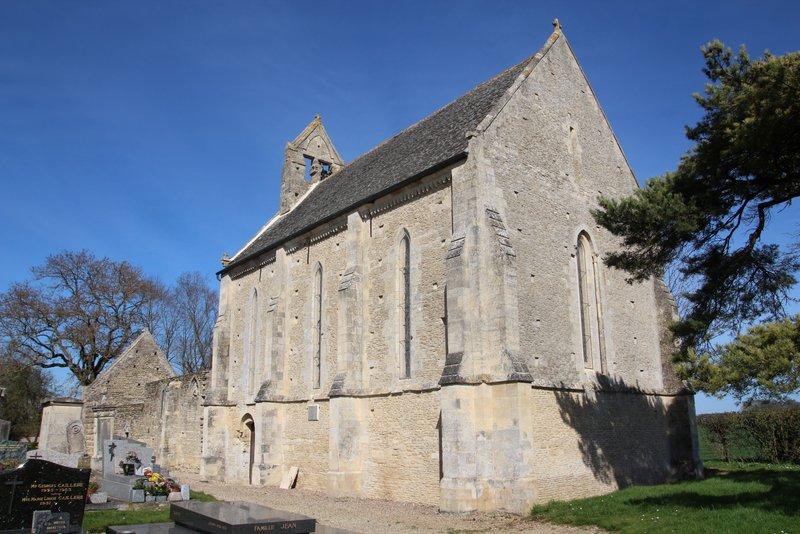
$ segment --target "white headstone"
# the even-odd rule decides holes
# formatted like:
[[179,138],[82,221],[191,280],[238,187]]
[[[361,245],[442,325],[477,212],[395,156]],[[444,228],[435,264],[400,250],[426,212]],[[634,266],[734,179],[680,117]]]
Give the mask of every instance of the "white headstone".
[[127,458],[128,452],[133,452],[138,458],[141,465],[149,465],[153,456],[153,449],[148,447],[142,442],[126,439],[108,439],[103,441],[103,474],[113,474],[119,472],[119,463]]

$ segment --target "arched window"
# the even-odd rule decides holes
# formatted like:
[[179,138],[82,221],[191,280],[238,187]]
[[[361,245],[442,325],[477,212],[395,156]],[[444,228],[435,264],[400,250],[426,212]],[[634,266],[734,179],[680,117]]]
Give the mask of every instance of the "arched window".
[[167,402],[167,391],[168,386],[165,386],[161,391],[160,414],[163,418],[166,414]]
[[272,368],[273,350],[272,344],[275,333],[276,297],[269,298],[268,296],[265,309],[265,321],[264,328],[265,332],[264,336],[262,370],[260,378],[266,380],[273,378]]
[[259,321],[260,316],[258,308],[258,292],[254,289],[250,302],[247,318],[247,323],[245,332],[242,371],[242,385],[243,395],[246,400],[254,393],[257,355],[258,346],[257,339],[258,339]]
[[411,350],[412,346],[411,323],[411,302],[410,237],[408,233],[404,232],[400,245],[399,271],[400,291],[400,335],[401,377],[408,378],[411,376]]
[[314,388],[321,388],[322,344],[323,326],[322,322],[323,312],[322,292],[323,290],[323,277],[322,266],[318,264],[315,272],[314,281],[313,313],[314,335],[313,358],[312,364],[313,368],[313,378]]
[[600,304],[599,282],[597,260],[588,234],[582,232],[578,238],[576,255],[578,272],[578,283],[584,366],[588,369],[597,369],[601,372],[605,372],[605,362],[602,320],[602,312]]

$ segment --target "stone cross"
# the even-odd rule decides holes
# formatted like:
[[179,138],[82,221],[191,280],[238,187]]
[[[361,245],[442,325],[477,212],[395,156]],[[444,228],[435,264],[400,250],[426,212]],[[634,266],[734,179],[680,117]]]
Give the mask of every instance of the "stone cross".
[[14,503],[15,492],[17,486],[24,483],[23,481],[19,479],[17,475],[15,475],[13,480],[10,480],[5,483],[7,486],[11,486],[11,495],[9,501],[9,507],[7,513],[10,515],[12,511]]
[[38,459],[43,457],[39,454],[38,450],[36,450],[33,455],[29,456],[29,458]]

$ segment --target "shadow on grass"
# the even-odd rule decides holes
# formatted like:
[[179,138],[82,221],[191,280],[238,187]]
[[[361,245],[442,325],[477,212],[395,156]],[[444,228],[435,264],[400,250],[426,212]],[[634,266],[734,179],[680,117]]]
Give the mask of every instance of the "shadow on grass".
[[689,508],[711,508],[715,509],[739,507],[756,508],[771,512],[777,512],[789,516],[800,516],[800,471],[777,472],[769,469],[754,469],[738,471],[707,469],[708,482],[720,486],[714,494],[687,489],[678,491],[679,486],[674,487],[676,492],[643,498],[631,498],[628,503],[635,506],[676,507]]

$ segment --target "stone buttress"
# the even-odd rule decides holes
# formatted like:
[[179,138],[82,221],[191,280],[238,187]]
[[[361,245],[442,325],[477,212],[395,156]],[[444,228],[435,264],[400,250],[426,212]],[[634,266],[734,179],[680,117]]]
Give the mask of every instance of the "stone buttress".
[[269,368],[262,370],[261,375],[267,377],[260,387],[255,399],[256,405],[257,422],[255,426],[256,464],[257,476],[253,475],[253,483],[277,485],[285,470],[283,459],[283,438],[286,420],[286,408],[288,385],[285,370],[287,354],[284,326],[287,321],[287,289],[290,285],[291,274],[285,249],[280,247],[275,254],[274,267],[275,271],[273,295],[267,295],[265,334],[270,341],[267,348],[269,352],[264,360]]
[[453,171],[453,235],[447,261],[448,352],[441,381],[442,452],[441,509],[445,511],[463,511],[505,509],[522,511],[532,499],[529,468],[531,464],[526,457],[532,446],[524,429],[532,427],[524,421],[532,415],[525,405],[531,379],[528,367],[519,356],[516,255],[503,220],[505,208],[502,196],[495,187],[491,163],[484,158],[480,137],[473,137],[469,143],[470,156],[465,164]]
[[235,404],[228,400],[228,372],[230,356],[230,347],[231,313],[229,309],[229,297],[231,281],[230,277],[224,277],[220,280],[219,297],[219,312],[213,329],[211,385],[207,393],[203,409],[204,426],[203,431],[203,443],[200,466],[200,474],[203,479],[222,479],[225,475],[225,460],[222,452],[227,446],[227,433],[225,421],[225,407]]
[[329,491],[335,495],[359,495],[362,491],[363,473],[367,447],[367,406],[362,394],[365,386],[364,367],[364,285],[363,246],[365,225],[358,211],[348,215],[346,243],[347,267],[340,280],[337,297],[338,303],[337,324],[338,324],[336,373],[330,390],[329,473],[328,477]]

